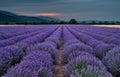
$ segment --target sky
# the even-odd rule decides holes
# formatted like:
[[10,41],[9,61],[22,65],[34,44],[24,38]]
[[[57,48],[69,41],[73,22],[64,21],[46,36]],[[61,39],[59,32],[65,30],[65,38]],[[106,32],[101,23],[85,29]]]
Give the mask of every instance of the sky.
[[94,20],[111,21],[120,21],[120,0],[0,0],[0,10],[3,10],[11,12],[18,14],[25,15],[34,16],[38,16],[42,15],[43,16],[48,16],[58,18],[62,20],[66,20],[67,21],[71,19],[72,18],[73,18],[79,21],[88,20]]

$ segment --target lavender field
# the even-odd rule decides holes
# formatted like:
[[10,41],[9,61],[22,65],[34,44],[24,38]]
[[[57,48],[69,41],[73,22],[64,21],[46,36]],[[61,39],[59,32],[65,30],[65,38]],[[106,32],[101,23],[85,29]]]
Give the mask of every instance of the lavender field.
[[34,25],[30,26],[0,26],[0,77],[120,77],[120,28],[97,27],[95,26],[75,25]]

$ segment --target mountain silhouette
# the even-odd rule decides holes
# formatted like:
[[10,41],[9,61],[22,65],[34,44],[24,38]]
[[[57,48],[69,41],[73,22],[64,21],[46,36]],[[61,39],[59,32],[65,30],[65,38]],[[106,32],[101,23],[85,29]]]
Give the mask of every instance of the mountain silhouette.
[[60,20],[55,18],[43,16],[27,16],[19,15],[6,11],[0,10],[0,22],[9,22],[7,23],[12,22],[12,23],[21,22],[49,22],[53,21],[56,22],[60,22]]

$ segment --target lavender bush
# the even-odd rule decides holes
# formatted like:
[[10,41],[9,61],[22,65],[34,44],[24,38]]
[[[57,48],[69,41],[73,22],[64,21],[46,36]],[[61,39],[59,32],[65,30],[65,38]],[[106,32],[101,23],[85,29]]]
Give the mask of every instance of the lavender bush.
[[60,45],[60,40],[62,32],[62,26],[60,26],[55,32],[46,39],[44,40],[46,41],[50,41],[56,44],[57,47],[61,46]]
[[76,51],[75,51],[69,54],[67,58],[67,62],[68,62],[78,57],[78,56],[89,55],[91,53],[86,53],[86,51],[82,51],[78,50]]
[[51,71],[52,66],[51,68],[53,62],[51,57],[50,54],[44,51],[35,51],[31,52],[31,53],[22,59],[24,60],[19,63],[21,64],[18,64],[14,67],[13,67],[7,71],[7,73],[2,77],[53,77],[53,75]]
[[91,47],[81,43],[75,43],[77,44],[73,44],[69,46],[68,45],[65,49],[64,47],[63,54],[64,60],[66,63],[66,60],[69,54],[77,50],[84,51],[88,52],[92,54],[93,53],[93,49]]
[[85,68],[84,68],[80,71],[76,70],[71,73],[73,74],[70,74],[70,77],[114,77],[111,75],[112,74],[104,70],[100,70],[98,67],[89,65]]
[[103,58],[108,51],[112,49],[115,45],[106,44],[102,43],[104,44],[99,44],[94,48],[95,54],[97,57],[102,58]]
[[114,48],[109,51],[108,52],[105,56],[102,61],[103,61],[104,64],[108,67],[110,71],[116,75],[120,75],[120,47],[116,47]]
[[19,62],[25,54],[22,50],[23,49],[21,49],[18,47],[14,45],[10,46],[8,46],[0,49],[0,75],[1,75],[11,66]]
[[57,48],[56,50],[55,46],[52,46],[54,45],[48,42],[42,42],[44,43],[40,43],[33,46],[27,49],[27,52],[30,52],[34,50],[40,50],[45,51],[51,54],[52,57],[55,61],[57,53]]
[[89,65],[95,66],[99,68],[101,70],[106,70],[106,68],[100,60],[92,55],[91,55],[86,52],[86,54],[85,55],[81,55],[77,57],[72,60],[71,60],[66,64],[65,69],[67,75],[69,75],[73,72],[72,71],[76,70],[80,71],[84,68],[85,68]]

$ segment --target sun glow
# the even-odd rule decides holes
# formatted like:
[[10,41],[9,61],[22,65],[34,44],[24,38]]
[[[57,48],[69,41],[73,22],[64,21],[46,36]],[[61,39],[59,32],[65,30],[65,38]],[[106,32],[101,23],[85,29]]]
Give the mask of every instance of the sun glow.
[[56,13],[38,13],[34,15],[39,16],[46,16],[53,17],[62,16],[64,14]]

